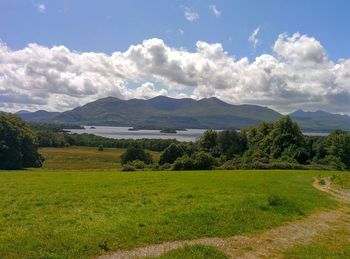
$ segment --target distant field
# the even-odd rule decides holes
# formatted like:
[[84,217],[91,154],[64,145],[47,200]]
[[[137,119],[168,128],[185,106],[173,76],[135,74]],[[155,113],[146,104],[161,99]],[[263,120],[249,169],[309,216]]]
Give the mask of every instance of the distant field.
[[[69,147],[65,148],[40,148],[39,151],[46,159],[42,169],[57,170],[79,170],[114,169],[121,169],[120,158],[125,149],[109,148],[105,148],[104,151],[98,151],[97,148],[91,147]],[[159,160],[159,152],[151,152],[154,160]]]
[[[276,226],[290,220],[295,220],[322,209],[337,207],[336,202],[330,199],[328,195],[314,189],[311,185],[312,177],[321,174],[336,174],[338,173],[311,171],[230,171],[154,172],[122,172],[106,170],[84,171],[35,169],[15,172],[0,171],[0,258],[86,258],[103,253],[107,250],[117,250],[172,240],[191,239],[206,236],[228,236],[241,233],[254,232]],[[62,160],[63,164],[69,164],[69,160]],[[269,204],[271,200],[278,201]],[[193,253],[200,252],[195,249]]]

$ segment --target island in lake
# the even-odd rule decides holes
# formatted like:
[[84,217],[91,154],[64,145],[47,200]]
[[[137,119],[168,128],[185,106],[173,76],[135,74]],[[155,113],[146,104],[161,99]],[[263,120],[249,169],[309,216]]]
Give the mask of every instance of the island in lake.
[[163,128],[148,126],[143,126],[139,127],[133,127],[128,129],[128,131],[132,131],[147,130],[159,130],[161,134],[162,133],[169,133],[176,134],[178,130],[179,131],[187,131],[187,129],[179,128]]

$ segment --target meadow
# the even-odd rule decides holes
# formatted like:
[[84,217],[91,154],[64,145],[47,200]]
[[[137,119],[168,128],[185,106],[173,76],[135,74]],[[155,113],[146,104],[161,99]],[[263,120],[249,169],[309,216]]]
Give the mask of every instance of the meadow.
[[[125,152],[125,149],[119,148],[106,148],[102,151],[98,151],[98,149],[94,147],[78,147],[56,148],[49,147],[45,148],[40,148],[39,151],[46,159],[43,165],[42,169],[47,170],[92,170],[97,169],[101,170],[112,169],[121,169],[120,159],[123,152]],[[148,151],[151,153],[154,160],[159,160],[160,152]]]
[[[167,241],[219,236],[223,237],[244,233],[255,233],[294,220],[302,218],[315,212],[337,207],[340,205],[324,193],[318,191],[311,186],[313,176],[339,174],[338,172],[277,170],[273,171],[244,170],[240,171],[210,171],[152,172],[148,171],[136,172],[120,172],[118,159],[122,150],[112,149],[101,152],[91,148],[72,148],[58,149],[40,149],[47,159],[43,168],[17,171],[0,171],[0,258],[84,258],[93,257],[108,252]],[[175,258],[182,254],[217,254],[223,256],[220,252],[201,246],[187,248],[167,254],[165,258]],[[155,158],[160,154],[154,153]]]

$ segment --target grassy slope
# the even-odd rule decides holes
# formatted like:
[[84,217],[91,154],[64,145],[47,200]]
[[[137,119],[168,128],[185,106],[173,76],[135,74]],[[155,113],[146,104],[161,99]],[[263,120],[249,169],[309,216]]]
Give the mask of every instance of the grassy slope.
[[[227,236],[247,232],[252,232],[268,228],[299,218],[316,210],[336,206],[325,194],[321,193],[311,187],[312,176],[321,173],[309,171],[243,171],[229,172],[225,171],[163,172],[147,172],[125,173],[101,170],[80,172],[74,171],[57,171],[41,169],[15,172],[0,171],[0,258],[36,258],[44,256],[58,258],[78,258],[92,256],[101,253],[103,249],[117,250],[170,240],[189,239],[206,236]],[[277,206],[269,206],[267,201],[270,195],[278,195],[284,202]]]

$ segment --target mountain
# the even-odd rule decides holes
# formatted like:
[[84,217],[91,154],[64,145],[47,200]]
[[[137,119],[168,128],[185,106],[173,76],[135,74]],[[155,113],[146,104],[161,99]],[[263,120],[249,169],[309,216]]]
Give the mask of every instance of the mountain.
[[[25,120],[31,122],[43,122],[84,125],[124,126],[139,127],[162,128],[204,128],[221,129],[234,128],[239,129],[258,124],[263,121],[275,121],[282,115],[272,109],[255,105],[232,105],[224,102],[215,97],[196,100],[188,98],[176,99],[163,96],[159,96],[154,98],[146,100],[140,99],[122,100],[114,97],[108,97],[91,102],[83,106],[62,113],[40,110],[35,112],[21,111],[15,113]],[[298,110],[288,115],[298,122],[304,132],[328,132],[334,129],[350,130],[350,116],[330,113],[323,111],[307,112],[302,110]]]
[[24,111],[26,110],[22,110],[15,113],[15,114],[22,118],[24,120],[30,122],[38,122],[47,121],[51,119],[55,116],[61,114],[58,112],[50,112],[43,110],[39,110],[34,112]]
[[50,122],[59,123],[75,123],[83,125],[100,125],[144,127],[175,128],[211,128],[215,129],[236,128],[238,129],[258,124],[263,121],[274,121],[282,115],[277,112],[268,108],[255,105],[232,105],[224,102],[216,98],[207,98],[199,100],[189,99],[191,98],[176,99],[163,96],[159,96],[154,98],[146,100],[136,99],[126,100],[122,100],[112,97],[103,98],[80,107],[56,115],[49,119]]
[[302,110],[298,110],[288,115],[292,118],[297,121],[304,131],[309,131],[328,132],[335,129],[341,129],[345,130],[350,131],[350,116],[346,115],[335,114],[319,110],[314,112],[307,112]]

